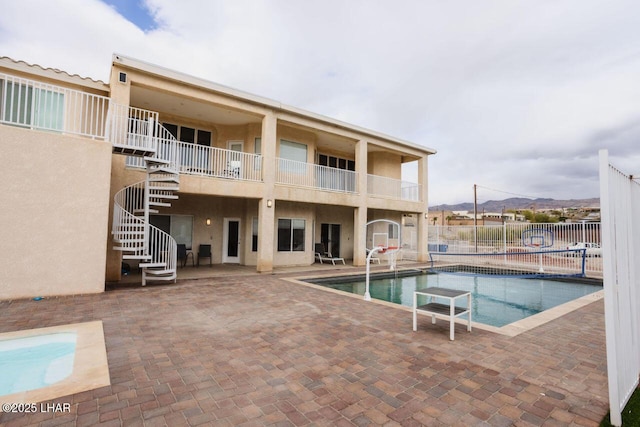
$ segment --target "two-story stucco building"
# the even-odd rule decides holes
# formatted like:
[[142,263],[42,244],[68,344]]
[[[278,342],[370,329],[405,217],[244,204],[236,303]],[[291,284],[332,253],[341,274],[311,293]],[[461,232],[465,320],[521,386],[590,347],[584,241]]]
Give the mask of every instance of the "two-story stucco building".
[[[257,272],[271,272],[274,267],[313,264],[316,244],[321,242],[327,251],[363,266],[366,261],[365,223],[374,219],[389,219],[401,223],[403,217],[412,217],[411,242],[405,242],[419,261],[427,258],[427,158],[436,151],[399,139],[121,55],[113,55],[110,81],[105,83],[0,57],[0,152],[3,180],[9,187],[0,219],[6,237],[0,240],[0,250],[9,272],[0,279],[0,299],[103,291],[105,281],[119,281],[123,262],[144,270],[143,280],[176,280],[179,249],[191,251],[197,263],[199,248],[209,247],[211,254],[199,264],[237,263],[256,267]],[[402,165],[415,161],[418,182],[402,181]]]

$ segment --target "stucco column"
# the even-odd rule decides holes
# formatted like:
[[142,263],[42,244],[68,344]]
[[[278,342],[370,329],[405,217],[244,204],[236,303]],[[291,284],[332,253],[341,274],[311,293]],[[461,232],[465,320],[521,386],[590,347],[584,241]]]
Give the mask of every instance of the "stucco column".
[[368,211],[367,202],[368,198],[367,189],[367,175],[368,167],[367,163],[368,153],[368,146],[366,140],[361,140],[356,143],[355,152],[355,163],[357,176],[359,199],[359,206],[354,209],[354,243],[353,266],[364,266],[366,263],[366,233],[365,226],[367,221]]
[[418,160],[418,182],[420,185],[420,199],[424,210],[418,214],[418,228],[417,233],[418,237],[417,252],[417,260],[420,262],[427,262],[428,260],[428,213],[428,157],[425,156]]
[[269,112],[262,120],[261,147],[262,153],[262,175],[264,188],[263,197],[259,200],[258,213],[258,241],[257,264],[257,272],[264,273],[268,273],[273,271],[275,224],[275,216],[276,202],[273,197],[275,184],[276,170],[276,142],[277,118],[273,112]]
[[[112,155],[112,168],[110,188],[109,209],[109,220],[106,226],[109,231],[106,252],[105,279],[107,282],[114,281],[119,281],[121,276],[122,251],[117,251],[112,249],[115,245],[110,232],[113,219],[114,197],[116,193],[126,186],[132,183],[127,181],[124,177],[126,155]],[[125,82],[119,82],[119,73],[127,71],[120,69],[115,65],[111,68],[110,85],[110,102],[128,107],[130,104],[130,78]]]

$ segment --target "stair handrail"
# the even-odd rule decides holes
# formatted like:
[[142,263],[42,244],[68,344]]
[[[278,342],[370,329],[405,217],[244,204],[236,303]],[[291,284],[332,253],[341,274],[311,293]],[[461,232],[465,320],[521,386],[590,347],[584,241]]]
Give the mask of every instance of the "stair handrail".
[[180,170],[180,162],[178,146],[178,141],[173,134],[169,131],[160,123],[156,121],[155,126],[154,137],[157,149],[156,153],[156,157],[163,160],[169,161],[167,168],[171,170],[174,173],[179,174]]
[[[177,265],[177,243],[171,235],[150,224],[149,217],[149,169],[147,169],[147,178],[143,181],[132,184],[118,191],[114,197],[114,208],[112,230],[115,240],[121,243],[120,249],[145,258],[144,262],[152,264],[164,263],[164,269],[175,272]],[[157,121],[157,113],[130,107],[128,109],[126,125],[123,126],[123,110],[117,104],[113,104],[114,108],[110,110],[111,126],[109,134],[114,145],[118,144],[139,147],[152,147],[156,158],[169,162],[163,166],[167,173],[179,174],[179,156],[177,146],[177,139]],[[121,242],[125,233],[144,230],[142,244]],[[142,285],[146,283],[147,274],[143,268]],[[144,217],[135,216],[135,212],[144,212]],[[125,128],[125,135],[121,132]]]
[[134,255],[146,255],[146,243],[137,247],[134,245],[120,242],[126,233],[133,232],[146,224],[143,219],[135,215],[136,211],[144,209],[144,189],[145,181],[141,181],[123,188],[116,193],[114,197],[114,208],[112,226],[112,232],[114,239],[124,246],[119,246],[122,248],[129,248],[124,250],[132,251]]

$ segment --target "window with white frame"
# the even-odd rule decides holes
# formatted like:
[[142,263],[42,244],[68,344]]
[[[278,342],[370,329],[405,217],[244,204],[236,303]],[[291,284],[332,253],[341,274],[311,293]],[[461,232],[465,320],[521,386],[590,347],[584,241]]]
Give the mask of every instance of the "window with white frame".
[[211,131],[205,130],[169,123],[163,123],[163,125],[177,140],[183,143],[179,145],[180,157],[181,166],[185,167],[188,171],[206,173],[211,171],[211,165],[209,149],[203,147],[210,147],[212,135]]
[[306,173],[307,151],[307,145],[295,142],[284,140],[280,140],[280,170],[284,172],[300,174],[302,175]]
[[280,252],[305,251],[305,219],[278,219],[278,251]]
[[36,128],[57,131],[62,131],[64,124],[64,94],[59,92],[37,88],[15,82],[8,80],[0,80],[0,117],[3,122],[13,124],[20,126],[28,126]]

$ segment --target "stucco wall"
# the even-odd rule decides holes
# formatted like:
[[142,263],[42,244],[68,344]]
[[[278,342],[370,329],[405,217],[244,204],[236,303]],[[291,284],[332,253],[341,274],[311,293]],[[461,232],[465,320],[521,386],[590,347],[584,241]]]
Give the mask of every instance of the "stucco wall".
[[0,241],[0,254],[4,268],[0,278],[0,299],[12,299],[28,297],[104,292],[105,257],[108,229],[111,145],[106,142],[0,125],[0,179],[6,187],[0,212],[0,225],[3,231]]

